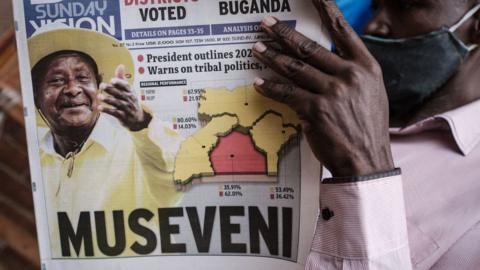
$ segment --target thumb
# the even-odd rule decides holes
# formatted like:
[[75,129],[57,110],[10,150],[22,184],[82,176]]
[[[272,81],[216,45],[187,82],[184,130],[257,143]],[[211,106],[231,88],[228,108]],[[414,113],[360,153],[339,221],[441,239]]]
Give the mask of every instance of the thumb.
[[115,71],[115,77],[123,80],[124,78],[125,80],[125,66],[121,64],[122,65],[117,66],[117,67]]

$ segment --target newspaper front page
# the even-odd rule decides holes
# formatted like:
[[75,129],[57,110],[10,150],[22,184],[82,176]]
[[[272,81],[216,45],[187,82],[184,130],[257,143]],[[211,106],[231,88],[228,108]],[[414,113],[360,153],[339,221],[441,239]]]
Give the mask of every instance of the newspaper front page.
[[323,33],[316,12],[309,1],[280,0],[24,0],[14,2],[30,160],[42,269],[216,269],[302,269],[309,251],[317,215],[320,168],[300,133],[298,116],[286,106],[264,97],[253,88],[252,82],[256,76],[275,77],[274,73],[254,58],[251,47],[256,41],[270,41],[260,28],[260,21],[267,15],[272,15],[328,47],[328,39]]

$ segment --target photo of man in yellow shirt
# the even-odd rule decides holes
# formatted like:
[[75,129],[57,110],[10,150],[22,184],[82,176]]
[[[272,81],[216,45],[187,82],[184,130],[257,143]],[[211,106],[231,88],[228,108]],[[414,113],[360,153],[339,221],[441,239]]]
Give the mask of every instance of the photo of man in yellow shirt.
[[[140,208],[153,209],[173,206],[181,199],[182,193],[176,190],[173,179],[173,161],[181,139],[178,135],[156,119],[155,115],[141,106],[132,87],[134,66],[130,53],[115,39],[94,31],[75,29],[62,29],[49,31],[34,36],[28,41],[35,105],[44,123],[38,125],[39,146],[52,253],[53,258],[68,255],[77,256],[120,255],[126,254],[112,254],[94,244],[103,241],[109,246],[122,245],[113,235],[112,211],[117,210],[129,211]],[[68,238],[62,238],[62,232],[76,231],[82,211],[90,213],[91,226],[95,231],[96,211],[103,212],[108,239],[96,239],[97,235],[93,233],[94,252],[77,243],[70,243]],[[126,234],[126,246],[130,247],[136,239]],[[129,219],[124,218],[125,228]],[[156,227],[156,222],[147,224]]]

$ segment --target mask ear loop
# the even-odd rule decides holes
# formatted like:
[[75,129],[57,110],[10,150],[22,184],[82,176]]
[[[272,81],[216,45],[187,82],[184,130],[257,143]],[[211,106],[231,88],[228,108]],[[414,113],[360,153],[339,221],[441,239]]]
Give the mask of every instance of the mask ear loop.
[[480,10],[480,4],[478,4],[463,16],[463,18],[449,29],[451,32],[455,32],[457,30],[478,11]]
[[[457,30],[468,20],[478,11],[480,10],[480,4],[478,4],[468,12],[465,14],[461,20],[451,27],[450,27],[449,31],[453,33],[454,32]],[[473,44],[467,47],[470,52],[472,51],[478,47],[478,44]]]
[[477,48],[478,46],[478,44],[473,44],[468,47],[469,52],[471,52]]

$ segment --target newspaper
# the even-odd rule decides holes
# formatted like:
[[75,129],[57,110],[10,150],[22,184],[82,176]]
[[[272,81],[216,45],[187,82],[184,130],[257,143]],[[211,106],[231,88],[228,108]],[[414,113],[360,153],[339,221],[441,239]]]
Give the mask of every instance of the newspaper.
[[253,57],[251,46],[258,41],[269,41],[267,35],[261,31],[260,22],[267,15],[272,15],[328,47],[329,42],[309,1],[280,0],[25,0],[14,2],[18,45],[31,172],[42,269],[191,269],[302,269],[309,252],[317,215],[320,167],[300,133],[298,116],[287,107],[264,97],[253,88],[252,82],[256,76],[275,77],[274,73]]

